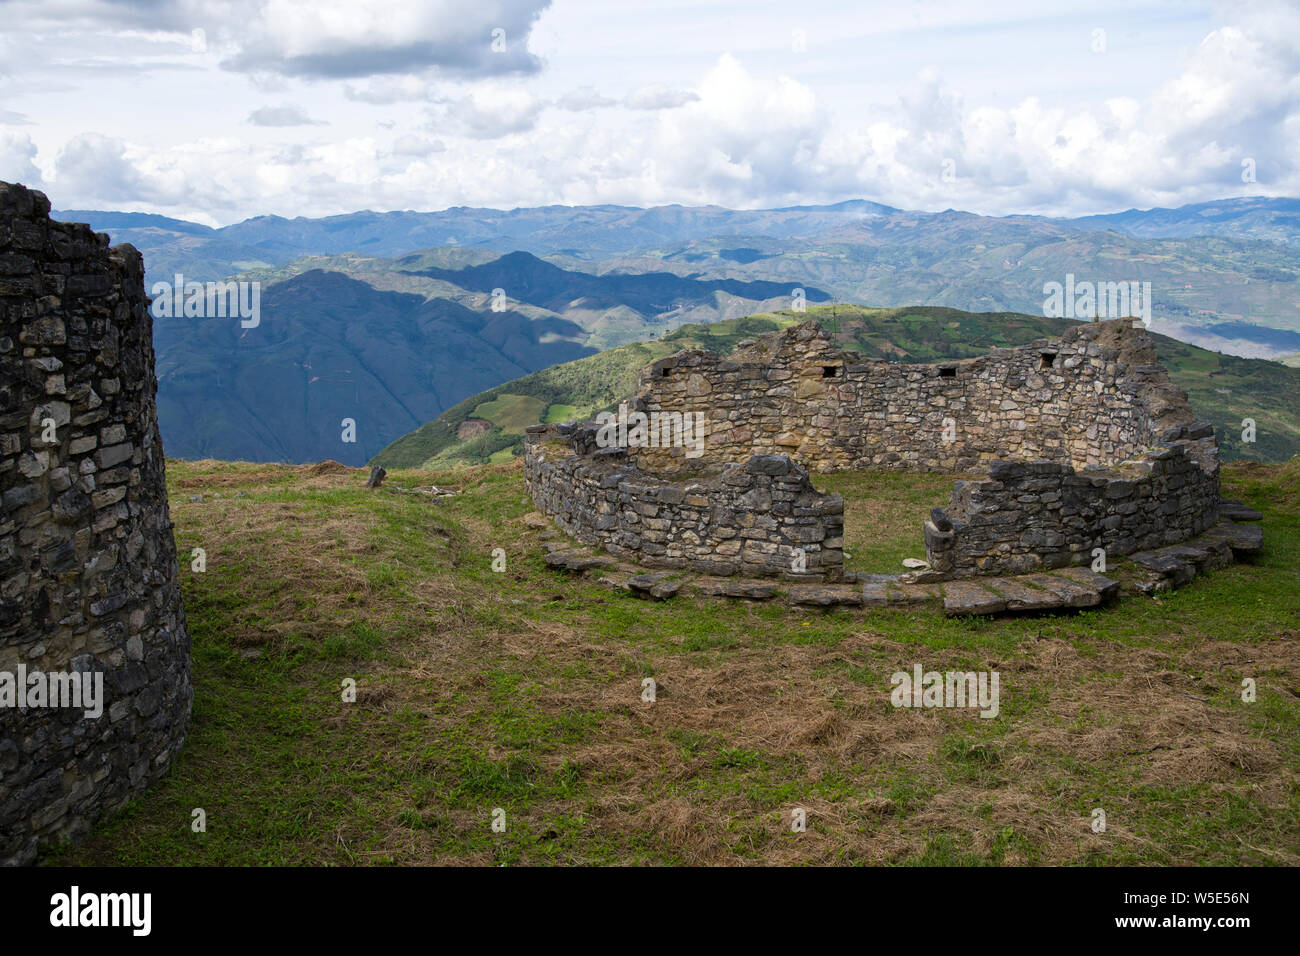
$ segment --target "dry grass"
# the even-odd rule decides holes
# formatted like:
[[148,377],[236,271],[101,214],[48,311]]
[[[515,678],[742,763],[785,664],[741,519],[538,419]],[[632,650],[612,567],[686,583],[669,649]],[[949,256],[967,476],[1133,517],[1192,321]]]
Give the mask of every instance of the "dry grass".
[[[186,599],[196,643],[196,727],[172,779],[61,862],[565,863],[854,864],[1299,863],[1300,600],[1285,581],[1296,555],[1284,532],[1296,519],[1269,514],[1272,550],[1259,566],[1227,569],[1155,604],[1130,600],[1107,612],[963,624],[931,610],[828,614],[682,597],[657,605],[543,567],[540,533],[519,520],[530,509],[514,464],[456,473],[462,495],[442,502],[361,490],[366,472],[341,466],[275,467],[200,462],[170,467],[178,544],[208,549],[209,574],[186,576]],[[894,709],[889,676],[920,662],[928,670],[998,670],[1002,683],[1001,715],[984,721],[974,711]],[[874,555],[906,554],[914,515],[862,501],[881,532]],[[226,824],[198,842],[175,823],[194,805]],[[1240,469],[1241,493],[1294,480],[1285,471]],[[850,493],[891,488],[893,476],[836,478]],[[448,475],[410,472],[389,479],[407,485],[447,484]],[[356,704],[338,702],[340,676],[358,680]],[[1240,702],[1243,675],[1259,680],[1260,702]],[[505,574],[488,569],[494,547],[510,555]],[[505,834],[488,828],[495,806],[508,814]],[[640,699],[645,676],[658,683],[655,703]],[[807,832],[790,830],[795,808],[807,812]],[[1090,828],[1098,806],[1108,815],[1104,834]],[[913,511],[935,489],[914,486]]]

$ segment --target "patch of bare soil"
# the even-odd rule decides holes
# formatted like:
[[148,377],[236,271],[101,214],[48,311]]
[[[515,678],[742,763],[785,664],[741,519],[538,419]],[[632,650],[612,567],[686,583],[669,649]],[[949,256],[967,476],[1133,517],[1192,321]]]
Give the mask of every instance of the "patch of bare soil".
[[326,459],[313,465],[297,466],[296,470],[314,477],[329,475],[335,475],[350,474],[354,472],[363,470],[344,465],[332,459]]
[[490,431],[492,423],[484,419],[468,418],[459,425],[457,431],[457,438],[462,441],[470,439]]

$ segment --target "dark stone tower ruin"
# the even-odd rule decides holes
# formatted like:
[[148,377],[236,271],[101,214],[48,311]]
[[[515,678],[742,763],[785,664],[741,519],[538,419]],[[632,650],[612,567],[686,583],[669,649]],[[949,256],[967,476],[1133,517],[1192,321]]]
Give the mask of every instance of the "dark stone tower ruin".
[[18,185],[0,183],[0,864],[30,863],[40,847],[83,835],[100,816],[117,809],[165,773],[184,742],[191,708],[190,646],[182,603],[155,404],[153,337],[140,253],[128,244],[109,248],[109,238],[81,224],[52,222],[46,196]]

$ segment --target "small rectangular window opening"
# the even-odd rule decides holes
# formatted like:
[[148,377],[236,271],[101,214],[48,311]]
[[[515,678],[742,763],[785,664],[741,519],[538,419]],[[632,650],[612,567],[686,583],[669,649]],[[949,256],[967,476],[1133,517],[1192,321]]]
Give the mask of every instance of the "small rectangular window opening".
[[939,368],[939,373],[940,377],[952,378],[956,377],[957,370],[955,366],[943,366]]
[[661,377],[669,377],[670,373],[670,367],[663,367],[661,370]]
[[841,366],[822,366],[822,378],[832,378],[839,377],[841,373]]
[[1055,353],[1041,353],[1041,363],[1040,367],[1044,369],[1054,367],[1056,355]]

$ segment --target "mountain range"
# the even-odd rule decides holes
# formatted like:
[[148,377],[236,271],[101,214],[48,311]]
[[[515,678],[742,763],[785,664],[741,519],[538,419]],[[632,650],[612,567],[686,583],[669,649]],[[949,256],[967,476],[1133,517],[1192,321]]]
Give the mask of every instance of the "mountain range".
[[[260,322],[252,329],[226,318],[155,318],[159,416],[169,456],[239,460],[319,461],[324,457],[359,466],[394,439],[428,421],[471,394],[531,372],[690,321],[712,321],[788,304],[787,287],[769,282],[686,278],[667,273],[593,275],[565,270],[522,251],[476,264],[457,251],[452,255],[410,255],[394,261],[339,256],[322,263],[303,259],[284,269],[248,273],[263,283]],[[508,287],[511,296],[494,302],[493,289]],[[828,295],[812,288],[810,301],[826,301]]]
[[[1076,219],[908,211],[864,200],[766,210],[691,207],[553,206],[509,211],[459,207],[436,212],[362,212],[316,219],[264,216],[220,228],[149,214],[63,209],[56,218],[86,222],[143,251],[149,284],[180,274],[193,282],[233,277],[262,283],[261,322],[251,329],[229,319],[156,318],[160,425],[170,456],[363,464],[395,440],[470,398],[516,378],[635,341],[659,338],[679,327],[789,310],[799,296],[809,303],[867,303],[875,307],[945,306],[965,312],[1043,314],[1045,283],[1067,280],[1151,282],[1153,331],[1218,351],[1273,359],[1300,352],[1300,201],[1246,197],[1171,209],[1138,210]],[[355,422],[355,441],[343,441],[345,418]]]
[[[371,462],[388,468],[425,467],[436,469],[504,462],[522,454],[524,428],[538,421],[588,420],[634,393],[642,367],[680,349],[705,348],[726,355],[745,339],[811,318],[832,333],[842,346],[872,359],[926,363],[974,357],[996,347],[1009,347],[1060,336],[1074,320],[1008,313],[969,313],[942,307],[876,309],[837,305],[809,307],[805,313],[778,312],[679,328],[657,340],[629,344],[524,376],[468,398],[382,450]],[[1216,426],[1222,458],[1285,461],[1300,452],[1300,369],[1269,361],[1228,356],[1154,334],[1156,352],[1175,383],[1187,392],[1196,413]],[[1243,443],[1241,421],[1249,416],[1256,424],[1255,441]]]

